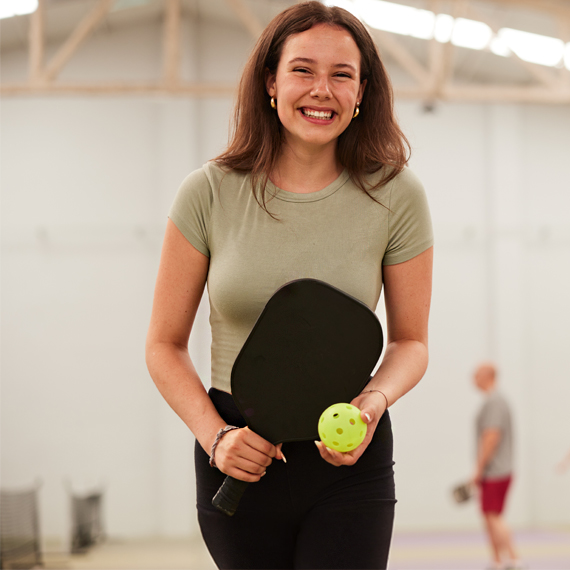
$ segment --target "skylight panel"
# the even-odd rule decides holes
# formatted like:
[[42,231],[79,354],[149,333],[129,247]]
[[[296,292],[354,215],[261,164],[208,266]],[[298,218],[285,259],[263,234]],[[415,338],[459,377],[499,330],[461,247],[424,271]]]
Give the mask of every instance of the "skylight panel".
[[493,32],[489,26],[482,22],[461,18],[455,19],[451,38],[451,42],[455,45],[461,47],[479,50],[485,49],[489,44],[493,36]]
[[0,19],[2,19],[20,15],[24,15],[32,13],[36,11],[38,7],[38,0],[0,0]]
[[428,39],[432,38],[435,16],[432,12],[381,0],[355,0],[354,4],[362,19],[370,26],[377,29],[394,33]]
[[563,42],[559,39],[514,29],[506,28],[502,28],[498,34],[499,38],[515,53],[522,59],[528,62],[549,66],[557,66],[563,61],[565,47]]

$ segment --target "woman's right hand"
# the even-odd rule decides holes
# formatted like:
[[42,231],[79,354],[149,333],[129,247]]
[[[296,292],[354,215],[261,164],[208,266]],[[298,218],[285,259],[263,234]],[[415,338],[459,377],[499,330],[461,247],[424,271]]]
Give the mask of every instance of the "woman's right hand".
[[225,474],[237,479],[248,482],[257,482],[265,475],[266,469],[272,462],[273,458],[282,459],[281,445],[275,446],[252,431],[247,427],[227,432],[220,440],[215,451],[215,463],[217,468]]

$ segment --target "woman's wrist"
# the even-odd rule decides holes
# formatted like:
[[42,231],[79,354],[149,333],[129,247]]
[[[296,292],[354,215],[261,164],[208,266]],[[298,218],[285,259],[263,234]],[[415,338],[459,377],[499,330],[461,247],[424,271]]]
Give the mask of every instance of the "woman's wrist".
[[237,426],[227,425],[222,428],[217,432],[216,437],[211,447],[209,462],[211,467],[216,467],[215,458],[215,452],[218,445],[220,441],[228,432],[239,428]]
[[361,394],[371,393],[375,392],[380,394],[381,395],[382,395],[385,400],[386,406],[386,408],[387,410],[390,404],[388,398],[384,392],[380,390],[376,389],[371,389],[369,390],[364,390]]

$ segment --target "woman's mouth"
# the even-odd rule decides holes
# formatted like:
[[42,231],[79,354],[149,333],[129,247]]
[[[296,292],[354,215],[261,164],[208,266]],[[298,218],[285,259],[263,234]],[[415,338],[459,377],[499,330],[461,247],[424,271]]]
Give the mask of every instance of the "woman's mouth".
[[318,111],[313,109],[305,108],[301,108],[300,110],[303,115],[304,116],[310,119],[318,120],[323,121],[328,121],[332,119],[335,113],[331,110],[325,111]]

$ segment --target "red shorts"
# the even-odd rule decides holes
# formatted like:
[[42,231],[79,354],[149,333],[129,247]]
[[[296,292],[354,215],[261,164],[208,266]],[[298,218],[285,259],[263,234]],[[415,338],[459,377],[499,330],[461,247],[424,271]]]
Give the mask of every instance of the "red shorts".
[[501,514],[503,510],[508,489],[512,479],[510,475],[503,478],[482,480],[480,487],[480,495],[481,509],[483,513],[488,513]]

